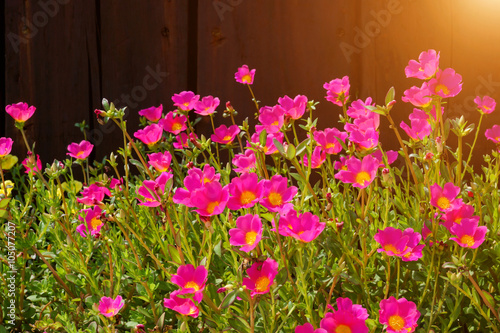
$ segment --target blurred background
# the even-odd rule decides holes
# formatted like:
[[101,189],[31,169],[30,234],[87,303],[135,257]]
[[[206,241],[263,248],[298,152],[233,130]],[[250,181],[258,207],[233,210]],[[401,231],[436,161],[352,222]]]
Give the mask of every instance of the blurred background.
[[[313,1],[297,0],[100,0],[88,1],[66,0],[5,0],[4,5],[4,87],[0,93],[3,106],[22,101],[37,107],[35,115],[25,124],[29,142],[36,141],[36,150],[44,164],[65,158],[67,144],[83,140],[83,134],[73,125],[84,120],[89,124],[89,140],[95,145],[93,157],[100,159],[122,144],[122,135],[113,123],[102,127],[95,119],[94,109],[101,108],[101,98],[107,98],[118,106],[128,106],[128,132],[133,133],[139,126],[138,110],[163,104],[165,112],[173,110],[172,94],[191,89],[202,96],[211,95],[221,98],[215,124],[229,124],[229,119],[222,118],[224,103],[229,100],[239,113],[237,123],[248,117],[252,119],[256,111],[247,88],[234,80],[234,72],[244,63],[257,70],[253,88],[260,105],[275,105],[280,96],[302,94],[320,103],[317,108],[319,128],[338,127],[340,108],[325,100],[324,82],[347,75],[351,82],[351,95],[354,99],[372,97],[377,104],[382,104],[386,93],[391,86],[396,88],[397,103],[391,112],[395,122],[407,121],[413,107],[400,101],[404,90],[421,82],[416,79],[406,79],[404,69],[410,59],[417,59],[421,52],[433,48],[441,53],[440,68],[453,67],[463,78],[463,91],[446,103],[445,116],[455,118],[463,115],[471,123],[480,119],[473,100],[476,95],[488,95],[496,99],[500,97],[500,19],[500,0],[317,0]],[[23,160],[27,152],[12,118],[4,112],[0,114],[0,135],[12,137],[15,142],[13,153]],[[474,164],[482,164],[482,155],[490,152],[495,147],[484,138],[484,130],[500,123],[500,109],[486,117],[480,134]],[[381,141],[385,149],[398,149],[397,141],[385,118],[381,120]],[[198,133],[207,135],[211,132],[209,123],[201,121],[197,128]],[[473,133],[465,138],[472,143]]]

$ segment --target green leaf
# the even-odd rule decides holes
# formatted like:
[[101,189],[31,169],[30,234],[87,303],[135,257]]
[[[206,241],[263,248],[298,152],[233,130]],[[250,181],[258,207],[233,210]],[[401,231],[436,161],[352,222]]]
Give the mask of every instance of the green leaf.
[[262,147],[265,147],[266,146],[267,136],[267,132],[268,131],[264,130],[260,133],[259,138],[259,142]]
[[273,140],[273,143],[279,152],[283,157],[286,157],[285,151],[283,146],[275,137]]
[[0,200],[0,208],[5,208],[8,204],[11,199],[9,198],[2,198],[4,199]]
[[227,294],[223,300],[220,306],[221,309],[224,309],[228,307],[233,303],[240,292],[239,289],[235,289]]
[[395,95],[395,91],[394,87],[391,87],[387,93],[385,99],[385,103],[386,105],[390,103],[390,102],[394,100]]
[[[292,160],[296,155],[296,149],[294,145],[293,144],[289,144],[287,150],[287,159]],[[276,140],[275,138],[274,140]]]
[[299,144],[296,149],[296,156],[301,156],[303,152],[309,144],[309,140],[311,139],[306,139]]
[[244,333],[250,332],[250,328],[248,322],[244,319],[241,317],[233,317],[235,318],[228,319],[229,324],[230,324],[232,329],[236,330],[237,332]]

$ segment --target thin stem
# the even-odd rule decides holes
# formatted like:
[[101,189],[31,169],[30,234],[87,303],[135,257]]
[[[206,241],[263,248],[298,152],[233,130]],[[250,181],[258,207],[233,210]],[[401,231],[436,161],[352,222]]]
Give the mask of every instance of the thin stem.
[[[470,150],[468,158],[464,169],[464,173],[468,171],[467,170],[470,160],[471,160],[473,151],[477,140],[482,121],[484,115],[482,112],[476,130],[476,131],[474,140]],[[461,181],[462,180],[464,175],[462,175]]]
[[249,89],[252,96],[252,100],[253,100],[257,110],[258,113],[260,111],[259,106],[252,89],[250,85],[251,84],[247,84],[247,86]]

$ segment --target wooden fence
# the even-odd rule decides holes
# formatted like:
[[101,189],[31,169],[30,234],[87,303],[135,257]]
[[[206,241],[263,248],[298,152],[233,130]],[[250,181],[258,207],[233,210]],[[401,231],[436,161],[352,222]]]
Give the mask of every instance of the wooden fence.
[[[255,111],[247,89],[233,80],[234,73],[243,63],[257,69],[254,90],[262,105],[275,105],[279,96],[303,94],[320,102],[317,113],[320,118],[320,127],[338,126],[339,108],[324,100],[323,83],[345,75],[350,76],[352,96],[364,99],[369,96],[381,104],[388,89],[395,85],[398,102],[393,111],[395,122],[407,121],[412,108],[400,100],[403,90],[420,83],[415,79],[405,79],[404,68],[409,60],[417,58],[420,52],[432,48],[441,52],[441,68],[452,67],[463,76],[464,90],[446,105],[446,115],[453,118],[463,115],[472,122],[477,122],[478,116],[472,101],[476,95],[500,96],[500,64],[497,60],[500,47],[500,6],[493,0],[376,0],[101,0],[89,1],[67,0],[6,0],[4,5],[5,89],[0,96],[4,105],[24,100],[38,109],[26,127],[29,141],[37,141],[36,150],[45,162],[64,158],[68,143],[82,141],[83,135],[73,124],[85,120],[90,126],[89,138],[96,146],[94,156],[100,159],[122,143],[121,134],[113,125],[103,127],[96,122],[93,110],[100,107],[103,97],[129,108],[128,125],[130,132],[137,130],[139,122],[137,113],[140,109],[163,103],[165,110],[173,109],[170,96],[184,90],[192,90],[199,94],[218,96],[223,103],[230,100],[239,113],[240,122],[246,117],[252,118]],[[15,139],[15,152],[22,160],[26,151],[11,118],[4,113],[0,116],[1,134]],[[386,148],[399,148],[387,121],[383,119],[381,140]],[[490,152],[493,147],[481,134],[477,156]],[[499,111],[487,117],[485,129],[500,121]],[[209,124],[201,122],[197,130],[201,133],[209,134]],[[219,116],[216,120],[219,124],[228,121]]]

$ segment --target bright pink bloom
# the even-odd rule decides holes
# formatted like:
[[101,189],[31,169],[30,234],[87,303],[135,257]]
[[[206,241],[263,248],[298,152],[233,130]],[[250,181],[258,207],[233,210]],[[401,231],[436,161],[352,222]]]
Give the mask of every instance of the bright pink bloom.
[[168,172],[163,172],[159,177],[154,180],[144,180],[142,186],[136,191],[140,196],[144,197],[144,200],[138,199],[140,201],[139,205],[150,207],[156,207],[161,205],[162,200],[161,196],[167,192],[167,184],[169,180],[173,178],[172,174]]
[[87,206],[93,206],[101,204],[104,199],[105,195],[111,196],[111,193],[109,189],[103,186],[99,186],[99,185],[94,183],[88,187],[84,188],[81,192],[83,198],[77,198],[77,201]]
[[241,246],[240,250],[246,252],[250,252],[257,246],[260,241],[262,237],[262,224],[261,220],[258,215],[246,214],[246,215],[238,217],[236,221],[236,228],[229,230],[230,238],[230,244],[234,246]]
[[345,76],[341,79],[335,79],[331,81],[324,84],[323,87],[327,90],[327,94],[326,99],[339,106],[343,106],[347,101],[349,97],[349,93],[350,85],[348,76]]
[[172,111],[171,111],[162,119],[157,123],[161,126],[162,126],[165,131],[172,133],[176,135],[183,131],[187,129],[187,124],[186,126],[187,118],[187,117],[183,115],[180,115]]
[[212,142],[216,142],[222,144],[230,144],[240,132],[240,128],[236,125],[232,125],[228,127],[226,125],[222,125],[215,129],[214,133],[211,137]]
[[409,89],[404,91],[404,95],[401,99],[405,102],[408,102],[412,104],[416,107],[421,107],[423,108],[429,106],[432,100],[432,92],[429,90],[427,82],[424,82],[420,88],[415,86],[414,86]]
[[309,212],[306,212],[302,214],[298,214],[294,209],[290,209],[288,212],[280,217],[279,222],[278,230],[281,235],[288,237],[292,237],[302,242],[309,243],[318,237],[324,229],[327,223],[319,222],[319,217]]
[[263,185],[264,189],[264,193],[263,197],[260,202],[261,205],[265,207],[271,212],[276,212],[285,213],[294,206],[290,202],[294,197],[298,191],[297,187],[293,186],[289,187],[287,186],[288,180],[287,178],[279,175],[273,175],[270,180],[265,180]]
[[0,139],[0,157],[3,157],[9,154],[11,154],[10,153],[12,149],[13,141],[11,138],[3,137],[1,138]]
[[451,232],[455,237],[449,238],[459,244],[462,248],[463,247],[474,249],[480,246],[484,242],[486,233],[489,231],[486,226],[478,226],[479,219],[473,219],[463,218],[460,224],[454,224],[451,228]]
[[220,99],[216,97],[215,99],[213,96],[205,96],[207,97],[203,97],[201,101],[197,101],[194,107],[195,111],[195,113],[205,116],[213,114],[220,103]]
[[178,107],[181,110],[185,111],[189,111],[193,109],[195,105],[198,101],[200,97],[199,95],[195,95],[192,91],[184,91],[178,94],[174,94],[172,97],[172,101],[174,102],[174,106]]
[[373,238],[383,247],[377,250],[379,252],[384,252],[388,255],[401,257],[403,261],[415,261],[422,257],[422,250],[425,245],[418,245],[422,237],[420,233],[416,232],[411,228],[407,228],[404,232],[399,229],[396,229],[392,227],[388,227],[383,230],[379,230]]
[[35,165],[30,161],[30,157],[27,157],[27,158],[23,160],[22,165],[26,168],[25,173],[29,174],[31,172],[35,173],[37,172],[41,172],[42,166],[42,164],[39,156],[37,153],[36,165]]
[[431,79],[428,86],[430,91],[434,94],[441,96],[442,98],[453,97],[457,95],[462,89],[462,76],[456,73],[454,69],[448,68],[442,71],[440,69],[437,73],[436,78]]
[[418,111],[423,113],[426,115],[426,119],[419,118],[415,118],[411,119],[411,127],[402,121],[399,126],[406,132],[409,137],[416,141],[422,140],[428,136],[431,132],[432,128],[428,120],[428,116],[422,111],[414,108],[414,113]]
[[[280,133],[268,134],[267,133],[266,143],[264,147],[263,146],[263,150],[266,155],[270,155],[278,151],[274,143],[274,139],[283,144],[284,137],[284,133],[278,132]],[[260,145],[259,133],[254,133],[251,137],[251,142],[255,144]]]
[[347,170],[347,162],[350,158],[349,157],[345,157],[341,156],[340,159],[340,161],[335,161],[334,165],[334,169],[337,170]]
[[278,102],[285,111],[285,115],[291,118],[296,120],[301,118],[305,112],[308,101],[307,97],[303,95],[297,95],[293,100],[286,95],[278,99]]
[[480,112],[484,114],[488,114],[492,113],[495,109],[496,105],[496,101],[492,98],[488,96],[484,96],[482,99],[478,96],[474,99],[474,101],[477,105]]
[[236,154],[232,161],[233,165],[237,167],[233,169],[235,172],[242,173],[252,172],[255,171],[256,167],[256,160],[255,153],[254,151],[250,149],[246,149],[244,153],[244,154]]
[[145,109],[139,111],[139,115],[143,116],[148,120],[152,122],[157,122],[162,117],[163,107],[161,103],[158,107],[153,106],[149,108]]
[[228,186],[223,187],[219,182],[216,181],[204,184],[204,186],[199,189],[195,190],[192,194],[190,200],[194,207],[199,208],[195,211],[199,214],[203,216],[209,216],[221,214],[224,210],[226,206],[229,196]]
[[337,154],[342,150],[342,146],[339,140],[345,143],[345,141],[348,136],[347,132],[342,132],[335,128],[327,128],[323,131],[317,130],[313,134],[314,139],[318,145],[322,147],[325,153],[330,154]]
[[431,191],[431,205],[437,208],[443,212],[446,212],[457,208],[462,205],[462,201],[456,198],[460,192],[460,187],[456,186],[451,182],[447,182],[442,189],[437,183],[436,183],[430,187]]
[[340,180],[345,183],[352,183],[354,187],[362,188],[366,188],[372,183],[376,176],[379,165],[379,161],[371,155],[367,155],[361,161],[354,157],[351,157],[346,163],[347,170],[342,170],[338,172],[335,176],[335,178]]
[[134,133],[134,137],[138,138],[140,140],[145,144],[149,146],[151,146],[157,143],[161,139],[163,132],[163,130],[161,126],[157,124],[153,123],[153,124],[147,126],[143,129],[138,130]]
[[181,132],[180,134],[176,136],[176,142],[173,142],[173,147],[176,149],[181,149],[188,148],[189,146],[189,142],[192,141],[197,141],[198,139],[197,135],[195,133],[191,133],[190,132],[189,137],[187,133]]
[[118,296],[114,299],[113,299],[109,297],[102,297],[99,303],[99,304],[98,308],[101,314],[107,317],[111,317],[115,316],[124,305],[124,301],[123,301],[121,296]]
[[72,143],[68,145],[67,150],[70,152],[66,153],[66,154],[74,158],[82,160],[86,159],[90,154],[91,153],[94,146],[89,141],[83,140],[79,143]]
[[419,62],[414,60],[410,60],[408,65],[405,69],[405,73],[407,78],[414,77],[419,79],[426,80],[430,78],[435,74],[438,69],[439,65],[439,53],[432,49],[431,49],[426,52],[422,52],[419,57]]
[[462,205],[452,210],[447,211],[442,217],[443,222],[442,223],[450,232],[452,227],[455,224],[461,224],[461,220],[465,218],[468,219],[480,218],[477,216],[473,216],[474,212],[474,208],[472,205],[462,204]]
[[191,198],[195,191],[201,188],[206,184],[213,182],[218,182],[220,178],[220,174],[215,174],[215,168],[211,167],[210,165],[206,164],[203,168],[203,170],[195,168],[188,170],[188,175],[184,179],[184,185],[187,189],[178,188],[172,199],[174,203],[178,204],[182,204],[191,207],[195,207],[191,202]]
[[263,262],[256,262],[248,269],[246,271],[249,277],[250,278],[243,278],[243,284],[247,289],[251,290],[251,297],[258,294],[264,294],[269,292],[270,287],[273,283],[274,279],[278,272],[278,263],[272,259],[268,258]]
[[397,299],[392,296],[387,299],[381,300],[380,305],[379,316],[380,316],[379,320],[381,324],[386,325],[387,333],[401,333],[414,332],[417,326],[417,322],[420,316],[420,313],[417,309],[416,304],[403,298]]
[[176,294],[179,295],[193,294],[193,300],[200,303],[203,297],[203,292],[207,279],[208,273],[207,269],[203,266],[199,266],[195,269],[193,265],[189,264],[181,266],[177,269],[177,274],[172,276],[171,282],[177,285],[183,289]]
[[199,309],[191,299],[187,298],[182,298],[178,297],[179,291],[174,291],[169,295],[170,299],[164,298],[164,306],[179,313],[183,315],[190,316],[194,318],[198,317],[199,313]]
[[379,132],[373,129],[370,129],[365,132],[359,130],[355,130],[350,133],[349,140],[355,144],[356,150],[361,152],[375,148],[379,142]]
[[[399,154],[397,151],[394,151],[390,150],[385,152],[387,159],[388,164],[391,165],[398,158]],[[379,168],[385,168],[387,167],[384,163],[382,151],[378,150],[374,151],[371,155],[379,161]]]
[[162,152],[149,154],[147,155],[149,159],[148,164],[154,167],[157,171],[162,172],[164,172],[168,170],[170,166],[172,159],[172,157],[169,151],[164,151],[166,152],[160,153]]
[[5,109],[8,114],[13,117],[16,122],[24,122],[28,120],[34,113],[36,109],[34,106],[28,106],[28,104],[26,103],[20,102],[15,104],[7,105]]
[[122,178],[118,179],[112,178],[110,182],[109,189],[112,190],[118,191],[122,191],[122,186],[124,183]]
[[369,316],[366,309],[360,305],[356,304],[353,305],[351,300],[348,298],[337,298],[337,311],[330,305],[328,306],[333,312],[326,313],[324,319],[321,320],[320,327],[324,329],[328,333],[342,333],[346,332],[355,333],[368,333],[369,330],[366,324],[366,320]]
[[498,125],[494,125],[491,129],[487,129],[485,132],[485,135],[487,139],[492,141],[496,144],[500,144],[500,126]]
[[76,231],[79,232],[82,237],[85,237],[90,234],[90,235],[95,237],[99,237],[100,231],[103,225],[103,223],[100,218],[101,218],[102,210],[99,206],[95,206],[91,209],[84,209],[79,212],[84,213],[84,217],[79,216],[78,219],[84,223],[77,226]]
[[379,116],[379,115],[367,109],[366,106],[373,106],[376,104],[372,103],[372,99],[373,98],[369,97],[364,101],[360,99],[357,100],[352,102],[350,106],[347,110],[347,115],[352,118],[355,119],[362,117],[369,117],[373,115]]
[[313,325],[309,323],[305,323],[307,324],[301,325],[296,327],[294,332],[297,333],[328,333],[327,331],[321,328],[319,328],[315,330]]
[[[318,168],[323,164],[326,159],[326,154],[320,146],[316,146],[311,156],[311,168],[313,169]],[[303,165],[306,167],[310,166],[309,165],[307,154],[306,153],[303,157]]]
[[243,65],[243,66],[238,68],[238,70],[235,74],[235,79],[238,83],[247,84],[253,84],[256,69],[249,70],[249,68],[247,65]]
[[278,133],[284,125],[284,120],[285,110],[281,106],[277,105],[271,108],[269,107],[264,107],[260,109],[260,113],[258,118],[262,125],[256,125],[255,128],[257,133],[261,132],[265,129],[268,134]]
[[253,173],[245,173],[239,177],[233,178],[229,185],[229,192],[231,196],[227,203],[227,207],[231,210],[236,210],[244,208],[250,208],[254,206],[261,198],[263,193],[263,181],[259,182],[257,174]]

